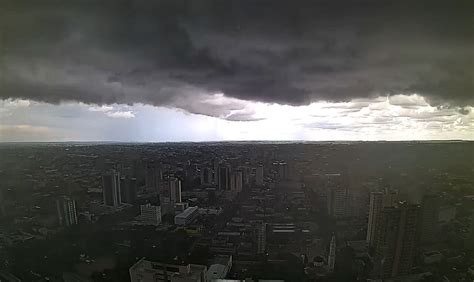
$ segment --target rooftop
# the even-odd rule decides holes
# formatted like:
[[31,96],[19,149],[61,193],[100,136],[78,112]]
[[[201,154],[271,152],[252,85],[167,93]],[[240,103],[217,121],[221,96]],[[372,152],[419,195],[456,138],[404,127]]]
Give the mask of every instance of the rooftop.
[[173,271],[167,270],[168,273],[172,272],[171,276],[178,278],[178,277],[183,278],[196,279],[200,277],[202,273],[206,271],[207,267],[203,265],[190,264],[186,265],[181,265],[167,264],[156,262],[149,261],[143,258],[138,261],[131,267],[130,266],[130,271],[136,271],[152,273],[158,271],[157,269],[163,270],[162,267],[173,268]]
[[187,217],[194,212],[198,210],[198,207],[196,206],[194,207],[189,207],[186,209],[181,213],[177,215],[176,216],[176,217],[180,217],[185,218]]
[[210,282],[211,281],[214,279],[224,278],[225,272],[226,266],[221,264],[212,264],[209,268],[207,274],[207,278]]

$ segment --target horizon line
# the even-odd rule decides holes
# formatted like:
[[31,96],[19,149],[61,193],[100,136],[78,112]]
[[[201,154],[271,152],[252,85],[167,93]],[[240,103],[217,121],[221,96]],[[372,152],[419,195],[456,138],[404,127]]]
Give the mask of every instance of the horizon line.
[[440,143],[461,142],[474,142],[474,139],[423,139],[401,140],[388,140],[380,139],[378,140],[221,140],[199,141],[188,141],[184,140],[172,141],[121,141],[113,140],[91,141],[75,141],[77,140],[69,141],[0,141],[0,144],[17,144],[40,143],[44,144],[51,143],[75,144],[80,143],[88,143],[95,144],[99,143],[120,144],[158,144],[181,143],[374,143],[381,142],[388,143],[392,142],[395,143],[436,142]]

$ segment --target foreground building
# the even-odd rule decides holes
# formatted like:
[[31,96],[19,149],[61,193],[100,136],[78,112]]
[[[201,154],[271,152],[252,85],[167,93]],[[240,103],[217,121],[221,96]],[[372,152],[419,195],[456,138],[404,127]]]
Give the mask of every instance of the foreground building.
[[371,192],[370,195],[369,209],[368,222],[368,227],[366,240],[369,246],[373,246],[375,241],[376,237],[377,224],[382,211],[384,207],[390,207],[396,204],[397,192],[395,191],[389,191],[387,190],[383,192]]
[[208,270],[206,274],[206,278],[208,282],[215,281],[219,279],[224,279],[232,268],[232,256],[221,255],[214,258],[214,262],[210,265]]
[[420,207],[417,205],[411,205],[401,201],[396,207],[385,207],[382,212],[378,220],[377,225],[378,225],[375,243],[375,248],[377,264],[375,269],[376,275],[385,278],[394,277],[409,274],[412,267],[415,253],[417,237],[417,227],[419,220]]
[[421,219],[420,228],[420,243],[424,244],[428,244],[436,242],[437,238],[438,225],[439,217],[439,213],[441,205],[441,200],[439,196],[433,195],[424,195],[422,203],[421,212],[420,221]]
[[330,244],[330,248],[328,258],[328,272],[332,273],[334,271],[336,255],[336,240],[335,235],[332,235],[331,241]]
[[159,282],[163,281],[168,282],[206,282],[206,277],[207,267],[203,265],[197,265],[193,264],[181,265],[168,264],[157,262],[149,261],[143,258],[137,262],[129,269],[130,281],[133,282]]

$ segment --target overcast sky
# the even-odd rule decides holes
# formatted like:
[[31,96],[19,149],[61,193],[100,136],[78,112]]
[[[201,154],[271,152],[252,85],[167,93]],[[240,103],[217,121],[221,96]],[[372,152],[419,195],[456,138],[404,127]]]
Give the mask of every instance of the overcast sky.
[[0,2],[0,141],[195,141],[218,140],[383,140],[438,139],[474,139],[474,1],[243,1],[124,1],[41,1],[5,0]]

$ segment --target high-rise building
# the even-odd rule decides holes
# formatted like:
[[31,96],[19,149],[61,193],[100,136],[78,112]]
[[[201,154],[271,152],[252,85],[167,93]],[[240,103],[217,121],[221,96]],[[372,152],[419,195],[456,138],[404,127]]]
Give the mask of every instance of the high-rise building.
[[230,184],[230,190],[236,192],[240,192],[242,191],[243,183],[243,175],[242,171],[235,171],[231,173]]
[[249,185],[250,181],[251,169],[251,167],[247,166],[242,166],[239,168],[243,173],[243,185],[245,186]]
[[160,204],[162,209],[162,213],[166,214],[170,213],[174,214],[174,207],[176,203],[181,203],[182,201],[181,181],[177,178],[173,177],[168,177],[159,182],[159,192]]
[[123,203],[134,204],[136,200],[137,192],[137,182],[136,178],[132,178],[126,177],[128,178],[122,178],[121,189],[121,199]]
[[279,162],[278,164],[277,162],[277,167],[278,177],[280,180],[284,180],[288,179],[288,167],[287,163],[283,162]]
[[263,185],[264,173],[263,169],[263,165],[260,165],[256,167],[255,176],[255,183],[257,186],[261,186]]
[[438,217],[438,223],[441,225],[445,225],[455,220],[457,212],[457,210],[456,206],[452,205],[448,205],[444,206],[441,206],[439,210]]
[[383,192],[371,192],[370,195],[369,209],[368,222],[368,226],[366,239],[367,243],[371,246],[374,244],[375,240],[377,220],[379,216],[380,216],[384,206],[383,201],[383,196],[384,196]]
[[366,194],[368,193],[359,189],[353,189],[351,190],[350,191],[350,202],[349,209],[350,207],[349,215],[353,217],[355,219],[359,221],[363,221],[367,220],[368,211],[367,207],[369,204],[370,198],[370,194]]
[[181,195],[181,180],[174,178],[175,179],[170,179],[171,200],[171,203],[176,204],[176,203],[180,203],[182,202]]
[[378,218],[375,245],[376,260],[378,263],[375,269],[377,274],[383,278],[394,277],[402,275],[409,274],[412,267],[414,258],[417,238],[417,229],[419,222],[420,207],[417,205],[410,205],[405,202],[401,202],[393,207],[385,207]]
[[257,250],[257,254],[261,254],[265,253],[266,249],[266,223],[262,222],[261,223],[257,223],[256,228],[256,232]]
[[76,201],[65,196],[55,201],[57,202],[56,203],[58,217],[59,225],[68,227],[74,225],[78,223],[77,211],[76,206]]
[[219,164],[220,164],[219,160],[215,159],[213,163],[213,183],[216,185],[220,184],[219,183]]
[[149,189],[157,189],[159,184],[163,178],[163,173],[160,166],[153,162],[151,162],[147,164],[145,179],[146,188]]
[[397,196],[397,191],[392,191],[386,190],[383,192],[371,192],[370,195],[369,209],[368,222],[368,228],[367,233],[366,240],[369,246],[373,246],[376,236],[376,232],[378,219],[384,207],[390,207],[395,205]]
[[396,205],[398,202],[398,191],[396,190],[392,190],[387,188],[384,190],[384,194],[383,201],[384,207],[388,207]]
[[104,204],[110,206],[114,206],[114,207],[118,206],[122,203],[121,199],[120,174],[117,170],[112,170],[102,176],[103,180],[103,194]]
[[332,235],[329,252],[328,259],[328,270],[329,272],[333,272],[334,271],[336,255],[336,240],[335,235]]
[[218,169],[218,175],[219,173],[218,182],[218,189],[222,191],[225,191],[230,190],[230,170],[229,166],[220,166]]
[[154,206],[148,203],[148,204],[140,206],[140,219],[145,222],[146,222],[152,225],[159,225],[161,222],[161,207],[159,206]]
[[433,195],[424,195],[422,202],[421,210],[420,239],[420,243],[425,244],[434,243],[437,237],[438,219],[441,204],[441,200],[439,196]]
[[181,181],[177,178],[169,178],[168,180],[169,184],[170,194],[170,199],[172,204],[180,203],[182,202],[182,198]]
[[341,218],[346,217],[349,205],[349,194],[347,188],[342,186],[336,186],[334,187],[330,187],[328,193],[328,198],[327,196],[328,201],[327,206],[329,215],[335,218]]
[[465,242],[465,247],[470,250],[474,250],[474,215],[471,215],[469,228],[467,236]]
[[182,196],[181,198],[182,193],[181,188],[181,181],[177,178],[173,177],[169,177],[159,182],[159,187],[160,203],[165,204],[170,204],[175,205],[173,204],[178,203],[182,202]]
[[212,183],[213,181],[213,173],[211,169],[206,167],[204,168],[202,168],[200,172],[200,179],[201,185],[208,185]]
[[0,186],[0,217],[4,216],[6,214],[5,201],[3,194],[2,188]]
[[231,191],[235,191],[236,189],[236,181],[235,176],[233,171],[229,176],[230,183],[229,184],[229,190]]

